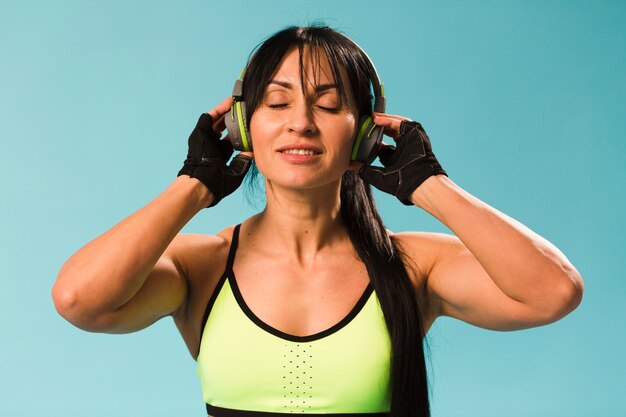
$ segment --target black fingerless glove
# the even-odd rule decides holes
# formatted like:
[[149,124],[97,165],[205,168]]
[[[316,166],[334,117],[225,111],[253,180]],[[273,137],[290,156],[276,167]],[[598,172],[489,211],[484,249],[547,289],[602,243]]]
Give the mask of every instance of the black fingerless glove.
[[396,146],[386,146],[382,148],[378,156],[384,168],[367,165],[363,165],[359,172],[361,178],[382,191],[394,195],[405,205],[414,205],[409,199],[414,190],[428,178],[433,175],[442,174],[448,176],[437,160],[433,152],[429,138],[419,122],[411,121],[402,121],[400,127],[401,136],[396,139]]
[[233,152],[233,148],[229,140],[220,140],[220,135],[213,130],[213,118],[207,113],[203,113],[200,117],[196,126],[189,137],[188,144],[189,148],[187,158],[177,176],[186,175],[199,180],[207,187],[214,197],[214,201],[208,207],[214,206],[224,197],[235,191],[240,185],[251,164],[252,158],[239,154],[231,161],[230,165],[226,165]]

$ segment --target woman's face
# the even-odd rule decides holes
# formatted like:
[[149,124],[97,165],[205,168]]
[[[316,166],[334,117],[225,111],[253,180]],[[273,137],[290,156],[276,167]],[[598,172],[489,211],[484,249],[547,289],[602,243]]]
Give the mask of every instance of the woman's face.
[[[330,66],[324,53],[320,53],[320,62],[317,66],[318,74],[314,77],[306,48],[303,64],[306,74],[305,97],[300,80],[299,57],[298,47],[294,45],[285,55],[272,79],[266,89],[262,100],[252,115],[249,126],[254,146],[254,154],[255,162],[259,170],[273,185],[302,189],[310,189],[339,181],[350,164],[350,155],[357,122],[357,112],[352,93],[348,91],[349,102],[341,103],[338,87],[333,87],[334,82]],[[342,67],[341,71],[345,87],[349,85],[345,71]],[[317,85],[313,85],[313,79],[317,79]]]

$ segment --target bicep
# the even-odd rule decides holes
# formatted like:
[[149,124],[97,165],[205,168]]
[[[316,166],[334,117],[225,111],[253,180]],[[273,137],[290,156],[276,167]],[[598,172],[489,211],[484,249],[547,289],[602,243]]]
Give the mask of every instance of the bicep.
[[510,331],[539,326],[549,322],[549,318],[527,305],[509,297],[498,287],[475,257],[457,236],[440,233],[419,233],[419,246],[427,255],[430,261],[429,270],[426,282],[426,294],[430,300],[429,304],[435,308],[434,315],[452,317],[485,329],[501,331]]
[[128,333],[137,331],[149,326],[165,316],[172,315],[184,305],[187,294],[187,281],[183,267],[180,262],[178,254],[184,248],[184,235],[177,235],[153,267],[144,283],[138,291],[131,299],[114,311],[109,313],[102,318],[104,327],[107,333]]

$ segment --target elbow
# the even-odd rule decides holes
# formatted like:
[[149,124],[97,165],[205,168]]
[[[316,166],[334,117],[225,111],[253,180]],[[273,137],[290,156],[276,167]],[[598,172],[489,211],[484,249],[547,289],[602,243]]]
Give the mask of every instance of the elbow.
[[80,301],[80,298],[75,290],[63,286],[57,283],[53,287],[51,293],[55,309],[61,317],[76,327],[89,332],[106,332],[107,326],[103,319],[105,317],[98,314],[92,309],[85,306],[85,303]]
[[568,313],[574,310],[579,306],[582,301],[583,296],[584,292],[584,285],[582,277],[576,270],[575,272],[569,276],[570,283],[568,285],[567,297],[568,305]]
[[579,306],[582,301],[584,290],[584,285],[582,277],[579,271],[574,266],[567,262],[562,269],[562,273],[564,274],[564,287],[563,291],[565,303],[565,309],[568,314]]
[[56,311],[64,318],[69,321],[73,311],[77,303],[76,299],[77,299],[75,292],[60,285],[57,280],[57,283],[53,286],[51,294]]
[[575,270],[568,273],[564,284],[559,292],[560,295],[554,304],[556,308],[552,312],[550,321],[556,321],[564,317],[574,311],[582,302],[584,291],[584,284],[581,275]]

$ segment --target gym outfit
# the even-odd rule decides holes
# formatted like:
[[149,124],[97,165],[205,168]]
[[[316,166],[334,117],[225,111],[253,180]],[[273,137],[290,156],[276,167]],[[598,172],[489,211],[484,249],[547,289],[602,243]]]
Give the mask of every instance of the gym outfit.
[[234,230],[226,268],[209,301],[204,315],[197,367],[207,411],[213,417],[282,417],[286,414],[305,414],[309,416],[387,416],[390,410],[390,367],[391,347],[390,338],[378,298],[370,282],[351,312],[337,324],[321,332],[307,336],[294,336],[276,329],[259,319],[248,307],[240,292],[232,269],[238,242],[240,224]]

